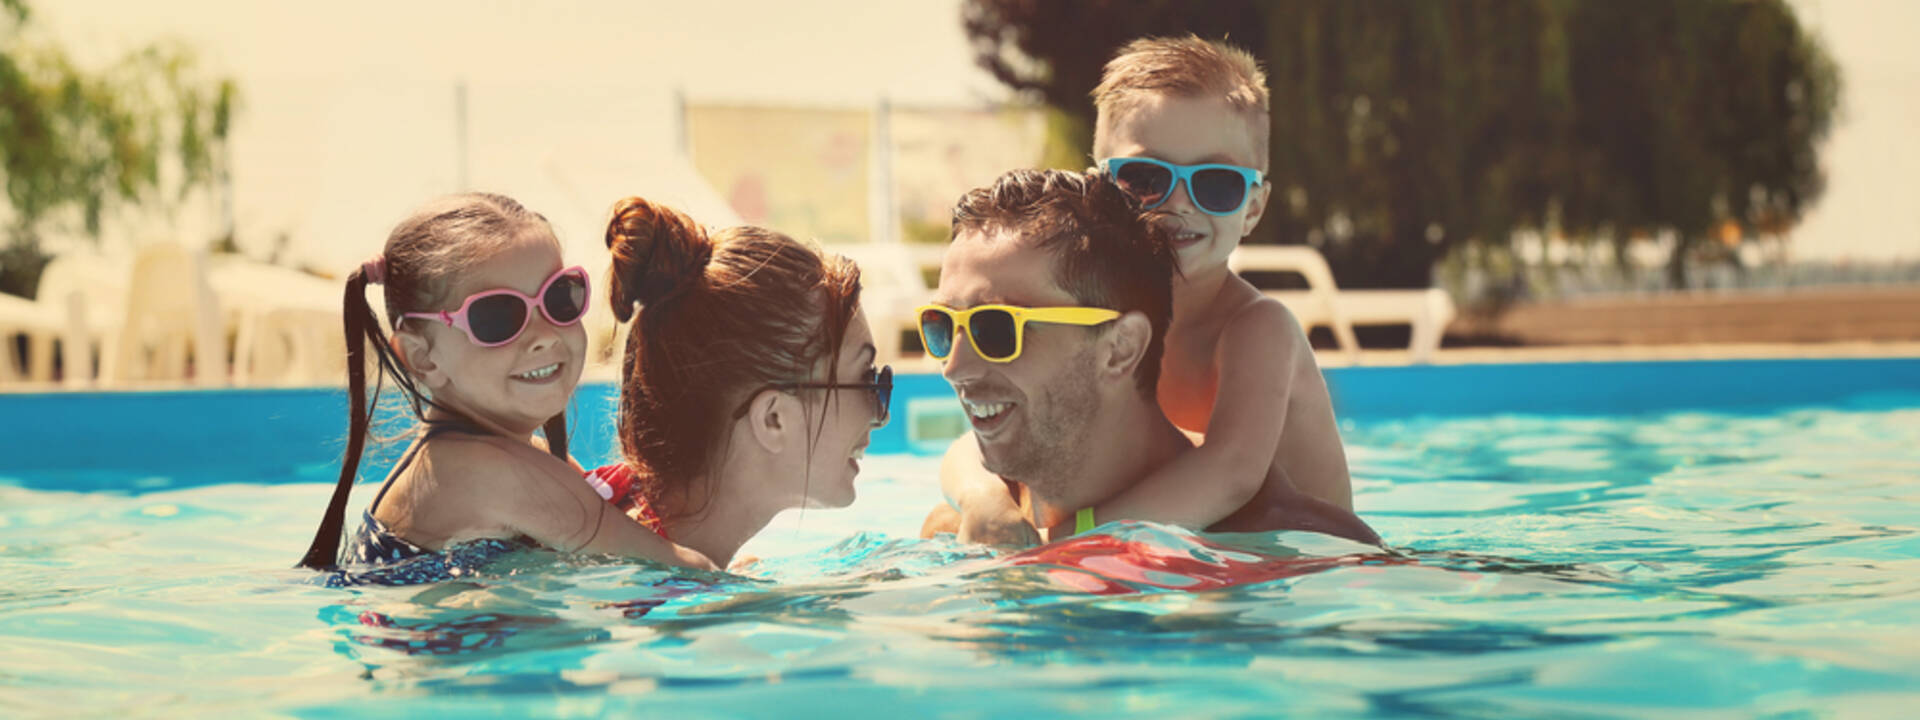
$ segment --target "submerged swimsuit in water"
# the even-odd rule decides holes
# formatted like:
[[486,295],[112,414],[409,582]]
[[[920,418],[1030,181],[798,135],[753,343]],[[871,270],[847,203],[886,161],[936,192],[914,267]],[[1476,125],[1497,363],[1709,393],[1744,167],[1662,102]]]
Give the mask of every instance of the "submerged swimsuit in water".
[[[389,474],[387,480],[363,514],[363,522],[348,546],[346,560],[363,569],[333,573],[326,582],[331,586],[366,584],[400,585],[437,582],[468,573],[510,552],[538,546],[526,537],[509,540],[492,538],[457,543],[439,552],[426,549],[399,536],[375,517],[375,511],[396,477],[411,463],[427,439],[447,431],[484,435],[485,431],[462,423],[438,422],[430,424],[424,437],[413,446]],[[584,479],[602,498],[618,506],[634,508],[637,521],[663,538],[667,537],[660,517],[638,492],[638,476],[628,465],[616,463],[589,471]]]

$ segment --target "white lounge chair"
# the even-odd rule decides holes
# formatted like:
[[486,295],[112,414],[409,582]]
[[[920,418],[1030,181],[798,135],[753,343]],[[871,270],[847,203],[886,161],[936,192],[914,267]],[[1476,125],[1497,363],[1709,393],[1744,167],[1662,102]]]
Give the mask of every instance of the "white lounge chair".
[[[209,282],[220,298],[225,330],[233,337],[233,383],[237,385],[293,384],[310,385],[338,382],[345,374],[341,308],[343,285],[291,269],[261,263],[236,256],[216,256],[209,259]],[[370,293],[370,302],[377,302],[377,291]]]
[[[111,365],[125,301],[127,265],[89,252],[58,255],[43,269],[34,300],[0,295],[0,337],[5,337],[5,350],[0,352],[0,382],[30,382],[44,384],[52,382],[56,345],[59,349],[64,385],[77,388],[95,382],[96,354],[103,365]],[[24,338],[24,344],[14,342],[16,338]]]
[[1339,290],[1323,255],[1307,246],[1246,245],[1236,249],[1229,259],[1229,267],[1236,272],[1263,271],[1296,272],[1305,278],[1309,289],[1302,291],[1265,291],[1266,295],[1282,302],[1294,313],[1305,330],[1319,324],[1330,327],[1340,347],[1350,361],[1357,360],[1359,347],[1352,330],[1353,325],[1411,325],[1412,331],[1409,347],[1414,363],[1430,363],[1456,310],[1449,295],[1439,287],[1420,290]]
[[[0,344],[4,344],[4,350],[0,350],[0,383],[15,383],[24,381],[49,382],[52,376],[52,346],[63,330],[61,318],[48,307],[33,301],[7,294],[0,294]],[[19,339],[24,339],[24,349],[21,345]]]
[[89,252],[72,252],[55,257],[42,272],[36,301],[62,319],[61,352],[63,384],[70,388],[86,387],[114,374],[121,329],[126,312],[130,263],[125,259],[117,259]]

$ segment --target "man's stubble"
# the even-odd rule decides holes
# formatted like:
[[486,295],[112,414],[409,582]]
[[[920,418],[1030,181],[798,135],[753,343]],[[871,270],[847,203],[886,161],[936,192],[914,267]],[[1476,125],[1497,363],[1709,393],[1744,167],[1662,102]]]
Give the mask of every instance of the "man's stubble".
[[1092,372],[1094,349],[1090,343],[1041,388],[1044,411],[1029,404],[1028,424],[1023,435],[1007,446],[1004,459],[982,453],[986,469],[1002,477],[1027,484],[1040,498],[1058,498],[1064,496],[1072,479],[1092,450],[1093,419],[1099,408],[1098,395]]

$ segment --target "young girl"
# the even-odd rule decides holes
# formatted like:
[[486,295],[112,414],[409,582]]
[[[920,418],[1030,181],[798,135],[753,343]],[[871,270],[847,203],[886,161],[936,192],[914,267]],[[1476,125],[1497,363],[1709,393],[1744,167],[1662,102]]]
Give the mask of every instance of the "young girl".
[[[504,196],[476,193],[444,198],[421,209],[395,227],[381,254],[348,276],[344,312],[348,353],[349,441],[335,492],[301,567],[332,568],[339,560],[380,565],[430,555],[437,559],[408,565],[428,579],[532,544],[569,552],[605,553],[711,569],[705,556],[667,542],[602,500],[566,456],[564,410],[581,374],[586,335],[580,324],[590,298],[588,274],[581,268],[562,266],[558,241],[544,218]],[[424,427],[370,505],[344,559],[337,554],[347,499],[357,471],[378,389],[367,399],[364,352],[371,345],[382,373],[402,389]],[[381,285],[393,335],[384,334],[364,295],[367,284]],[[544,426],[548,446],[533,435]]]

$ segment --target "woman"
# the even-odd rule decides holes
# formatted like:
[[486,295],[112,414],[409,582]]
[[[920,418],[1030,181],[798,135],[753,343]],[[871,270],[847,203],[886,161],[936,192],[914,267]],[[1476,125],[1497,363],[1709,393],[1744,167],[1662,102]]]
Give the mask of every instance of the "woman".
[[613,256],[609,293],[617,319],[633,324],[624,354],[619,419],[622,463],[595,471],[595,479],[643,525],[723,566],[781,510],[808,505],[843,508],[854,500],[853,482],[872,430],[887,421],[892,369],[876,367],[871,331],[859,305],[859,270],[846,258],[827,255],[778,232],[752,227],[734,227],[711,235],[684,215],[637,197],[617,203],[605,237]]

